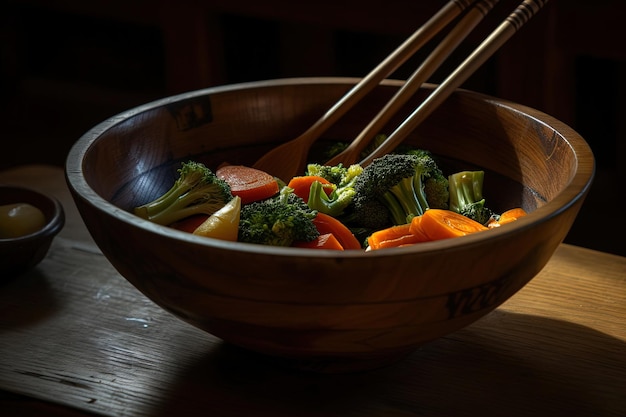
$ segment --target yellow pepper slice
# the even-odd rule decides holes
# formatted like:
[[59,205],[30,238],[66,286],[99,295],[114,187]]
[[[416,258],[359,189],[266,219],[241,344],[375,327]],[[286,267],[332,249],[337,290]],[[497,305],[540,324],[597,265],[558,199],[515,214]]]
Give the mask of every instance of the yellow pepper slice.
[[237,241],[241,207],[241,198],[236,196],[219,210],[209,217],[194,230],[193,234],[222,240],[233,241]]

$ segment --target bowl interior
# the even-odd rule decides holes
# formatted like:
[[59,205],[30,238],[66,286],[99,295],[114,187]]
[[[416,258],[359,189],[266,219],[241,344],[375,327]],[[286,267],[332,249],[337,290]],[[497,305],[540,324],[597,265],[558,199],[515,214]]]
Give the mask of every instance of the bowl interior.
[[[268,149],[282,142],[294,138],[309,126],[353,84],[354,80],[338,79],[309,79],[270,82],[201,91],[147,105],[101,127],[105,131],[92,143],[82,162],[86,182],[103,198],[121,208],[127,210],[164,192],[171,184],[182,161],[191,159],[203,162],[213,168],[222,163],[251,164]],[[458,91],[409,136],[407,142],[432,151],[438,158],[445,173],[463,169],[482,169],[486,170],[485,194],[492,208],[499,211],[518,205],[532,212],[554,199],[570,185],[578,172],[577,193],[590,178],[593,167],[592,158],[581,158],[577,154],[581,149],[589,153],[582,138],[556,120],[527,108],[467,91]],[[325,140],[352,140],[398,88],[401,82],[387,81],[346,115],[342,120],[326,132],[310,154],[312,161],[325,161],[319,154]],[[425,87],[390,123],[385,133],[389,133],[427,93],[431,87]],[[580,172],[581,159],[588,165]]]

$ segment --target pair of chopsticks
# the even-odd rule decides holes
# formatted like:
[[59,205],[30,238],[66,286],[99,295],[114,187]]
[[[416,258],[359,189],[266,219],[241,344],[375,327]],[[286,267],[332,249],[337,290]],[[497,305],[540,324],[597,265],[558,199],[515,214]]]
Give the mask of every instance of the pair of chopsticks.
[[488,13],[499,0],[478,0],[466,13],[458,23],[409,78],[386,105],[370,122],[343,152],[328,161],[326,165],[335,165],[339,163],[346,165],[357,162],[364,166],[381,155],[392,151],[457,88],[464,82],[511,37],[546,4],[549,0],[525,0],[435,89],[377,148],[361,161],[357,161],[363,150],[391,118],[419,89],[449,55]]
[[364,159],[359,161],[361,154],[371,140],[392,117],[420,88],[450,54],[467,36],[498,2],[498,0],[449,0],[442,8],[376,67],[356,84],[306,131],[298,137],[269,151],[254,164],[255,168],[267,171],[280,178],[287,179],[304,172],[308,150],[313,143],[356,104],[435,36],[440,33],[455,19],[461,17],[447,35],[383,108],[350,144],[343,152],[326,162],[327,166],[341,163],[345,166],[358,162],[364,167],[377,157],[394,149],[454,91],[537,12],[546,4],[548,0],[524,0],[416,109],[372,152]]

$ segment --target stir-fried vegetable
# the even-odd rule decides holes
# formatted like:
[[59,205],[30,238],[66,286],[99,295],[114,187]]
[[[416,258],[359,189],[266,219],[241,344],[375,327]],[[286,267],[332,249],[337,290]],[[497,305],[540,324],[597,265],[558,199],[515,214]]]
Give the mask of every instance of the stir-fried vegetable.
[[498,216],[494,216],[490,223],[486,226],[468,217],[454,211],[445,209],[429,209],[422,215],[414,217],[409,224],[393,226],[374,232],[368,239],[368,249],[372,250],[409,245],[422,242],[439,240],[464,236],[475,233],[485,231],[516,220],[528,213],[521,208],[512,208]]
[[[419,149],[405,149],[400,153],[389,154],[375,160],[365,168],[357,164],[348,167],[309,164],[304,175],[294,177],[286,185],[265,172],[243,165],[224,165],[214,174],[201,164],[191,162],[184,164],[172,189],[154,201],[135,209],[138,215],[169,213],[175,208],[179,213],[167,216],[169,223],[158,217],[154,221],[204,237],[268,245],[340,250],[377,250],[463,236],[499,227],[528,214],[521,208],[513,208],[498,215],[485,207],[483,194],[484,171],[463,171],[445,176],[430,153]],[[209,183],[216,194],[225,197],[210,210],[199,210],[193,206],[205,202],[206,188]]]
[[166,192],[149,202],[134,208],[134,213],[138,216],[160,225],[168,225],[191,216],[201,214],[210,216],[225,205],[233,197],[230,188],[227,183],[220,179],[208,168],[203,164],[192,161],[184,163],[178,171],[179,176],[174,183]]
[[322,234],[332,233],[340,243],[343,248],[347,250],[350,249],[361,249],[361,245],[352,232],[342,223],[334,217],[318,211],[317,214],[313,221],[318,231]]
[[318,213],[309,208],[304,200],[293,193],[293,190],[288,187],[283,187],[279,194],[264,200],[253,202],[242,206],[241,213],[238,241],[242,242],[280,246],[290,246],[296,241],[311,241],[317,238],[320,234],[313,221]]
[[505,211],[499,215],[495,215],[491,218],[487,224],[487,228],[493,228],[500,227],[501,225],[509,223],[527,215],[527,212],[523,208],[517,207]]
[[256,201],[260,201],[278,194],[279,190],[279,186],[277,180],[271,175],[265,172],[251,167],[240,165],[226,165],[217,169],[216,173],[217,177],[229,184],[231,192],[233,196],[240,196],[242,204],[246,204]]
[[344,248],[336,237],[331,233],[325,233],[327,234],[322,234],[313,240],[308,242],[302,241],[296,241],[292,246],[301,248],[318,249],[345,250]]
[[240,220],[241,204],[241,197],[236,196],[219,210],[209,217],[194,230],[193,234],[206,237],[210,237],[222,240],[233,241],[237,241]]
[[303,176],[298,176],[294,177],[288,182],[287,186],[293,189],[294,194],[298,195],[300,197],[306,202],[308,202],[311,190],[311,188],[314,183],[319,183],[320,188],[325,192],[327,197],[333,190],[335,188],[330,181],[320,176],[314,175],[305,175]]
[[449,193],[450,209],[474,220],[484,225],[488,223],[495,214],[486,204],[486,200],[483,198],[484,176],[484,171],[479,170],[473,171],[460,171],[449,176]]
[[473,233],[488,230],[487,227],[465,216],[450,210],[436,209],[429,209],[421,217],[421,219],[410,225],[414,227],[414,233],[426,235],[431,240],[437,240],[463,236]]
[[[399,247],[413,244],[429,240],[428,238],[417,233],[411,232],[411,223],[405,223],[407,224],[393,226],[374,232],[368,238],[369,249],[373,250],[394,247]],[[414,220],[419,218],[419,216],[414,218]]]

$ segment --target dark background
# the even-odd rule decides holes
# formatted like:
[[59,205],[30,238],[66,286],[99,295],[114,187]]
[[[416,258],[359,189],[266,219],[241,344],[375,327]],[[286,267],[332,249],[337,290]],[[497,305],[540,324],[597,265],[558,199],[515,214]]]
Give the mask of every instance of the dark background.
[[[63,164],[69,149],[78,138],[97,123],[121,111],[163,96],[218,85],[275,78],[309,76],[364,76],[443,5],[444,1],[414,1],[388,0],[379,5],[341,0],[309,2],[279,1],[110,0],[66,1],[9,0],[0,15],[0,116],[1,132],[0,169],[28,163]],[[551,114],[577,130],[590,143],[597,160],[597,176],[586,202],[566,242],[626,256],[626,222],[620,220],[624,199],[621,193],[626,179],[625,114],[626,48],[620,40],[626,37],[622,20],[626,7],[622,0],[552,0],[470,79],[462,86],[527,105]],[[519,3],[503,0],[432,79],[437,83]],[[391,77],[405,79],[419,64],[419,55]]]

